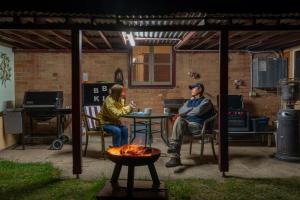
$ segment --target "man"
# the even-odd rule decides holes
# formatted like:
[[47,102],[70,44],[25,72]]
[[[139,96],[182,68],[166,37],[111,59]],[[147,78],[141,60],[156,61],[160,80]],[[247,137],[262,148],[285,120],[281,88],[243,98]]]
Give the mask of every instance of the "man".
[[203,96],[204,90],[204,85],[201,83],[195,83],[197,84],[190,85],[189,88],[191,91],[191,99],[185,102],[183,106],[179,110],[179,116],[176,120],[173,127],[172,137],[170,143],[168,151],[171,157],[169,161],[166,163],[166,167],[175,167],[181,164],[180,153],[183,137],[186,133],[191,136],[194,134],[200,134],[204,121],[209,118],[212,117],[215,111],[213,105],[209,99]]

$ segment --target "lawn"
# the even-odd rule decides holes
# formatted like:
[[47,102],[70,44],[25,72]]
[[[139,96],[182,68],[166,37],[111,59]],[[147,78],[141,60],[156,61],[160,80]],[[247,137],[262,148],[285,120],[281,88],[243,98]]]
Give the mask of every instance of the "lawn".
[[[97,180],[89,181],[73,179],[63,179],[59,170],[55,168],[49,163],[18,163],[0,160],[0,199],[29,199],[27,200],[44,199],[95,199],[95,194],[104,184],[106,178],[100,178]],[[169,190],[170,199],[195,199],[212,200],[237,199],[241,200],[256,199],[269,199],[296,200],[300,199],[300,178],[274,179],[253,179],[231,178],[226,179],[217,181],[217,180],[190,179],[184,180],[167,180],[166,184]]]

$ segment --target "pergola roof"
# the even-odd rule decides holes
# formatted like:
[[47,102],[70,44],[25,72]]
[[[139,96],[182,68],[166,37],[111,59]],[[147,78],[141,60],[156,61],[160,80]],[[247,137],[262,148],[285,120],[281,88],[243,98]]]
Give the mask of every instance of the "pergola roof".
[[[137,45],[170,45],[174,46],[176,50],[217,50],[219,46],[219,35],[217,32],[205,31],[192,32],[178,31],[172,32],[134,32],[134,35]],[[230,40],[229,47],[230,50],[248,50],[252,51],[273,50],[282,50],[289,47],[300,45],[300,31],[236,31],[234,32],[230,32],[229,36]],[[71,40],[70,31],[66,30],[0,30],[0,42],[13,47],[17,50],[25,49],[52,49],[63,50],[71,48]],[[91,50],[110,51],[126,51],[127,47],[123,40],[121,32],[105,31],[83,31],[83,49],[93,51]]]
[[18,1],[10,0],[1,5],[0,11],[8,10],[21,11],[31,11],[55,13],[91,14],[93,15],[98,14],[136,15],[141,15],[148,14],[153,15],[168,14],[178,12],[191,12],[214,13],[235,13],[239,14],[244,13],[276,13],[299,12],[299,1],[288,0],[278,2],[265,0],[228,0],[224,1],[218,0],[187,0],[183,1],[169,0],[142,0],[144,1],[136,0],[84,0],[86,1],[55,0],[33,1],[35,0]]
[[[83,28],[83,49],[90,49],[110,51],[128,49],[120,30],[132,31],[138,45],[173,45],[176,49],[189,50],[213,50],[218,49],[218,42],[219,36],[217,30],[224,28],[234,31],[229,34],[230,43],[228,47],[232,50],[280,50],[292,46],[300,44],[299,31],[270,31],[277,27],[299,30],[300,24],[300,12],[297,7],[297,3],[289,4],[289,0],[285,1],[285,5],[279,11],[276,6],[266,5],[256,0],[248,1],[222,1],[217,3],[213,0],[189,1],[179,3],[174,0],[171,4],[168,0],[160,1],[137,1],[133,0],[125,1],[112,0],[106,1],[73,2],[69,5],[66,1],[58,2],[54,1],[37,4],[23,3],[14,5],[10,0],[11,5],[0,7],[0,42],[18,49],[70,49],[71,45],[69,28],[78,27]],[[31,28],[31,30],[17,30],[23,27]],[[254,27],[260,30],[251,31]],[[50,30],[36,30],[41,28]]]

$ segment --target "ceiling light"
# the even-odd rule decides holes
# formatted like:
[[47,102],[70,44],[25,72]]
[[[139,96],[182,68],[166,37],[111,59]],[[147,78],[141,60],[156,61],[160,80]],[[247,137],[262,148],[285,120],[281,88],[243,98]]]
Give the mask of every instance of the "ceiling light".
[[127,32],[127,37],[131,46],[135,46],[135,42],[132,32],[128,33]]
[[126,37],[127,39],[126,33],[127,32],[122,32],[122,38],[126,46],[127,42],[127,40]]

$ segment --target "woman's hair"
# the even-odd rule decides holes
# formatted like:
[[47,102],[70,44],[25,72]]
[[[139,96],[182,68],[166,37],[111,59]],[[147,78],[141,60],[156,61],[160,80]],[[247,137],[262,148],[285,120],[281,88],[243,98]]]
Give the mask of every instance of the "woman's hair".
[[119,84],[116,84],[112,86],[110,90],[111,90],[110,93],[111,97],[116,101],[118,101],[120,98],[122,94],[123,86]]

